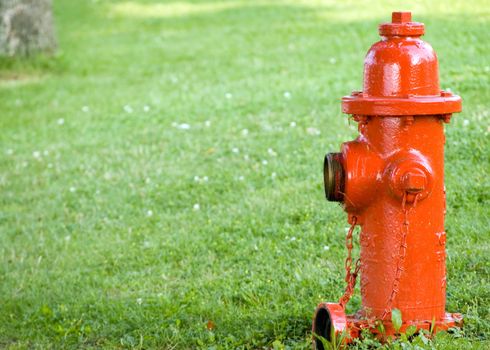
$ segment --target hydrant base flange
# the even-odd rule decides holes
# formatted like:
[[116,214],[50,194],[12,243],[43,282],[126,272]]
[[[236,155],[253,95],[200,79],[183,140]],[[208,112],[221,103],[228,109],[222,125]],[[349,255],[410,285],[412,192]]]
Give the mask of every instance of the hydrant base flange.
[[[378,320],[363,317],[361,312],[351,315],[346,315],[344,310],[340,304],[323,302],[319,304],[315,312],[313,323],[313,330],[314,349],[323,350],[323,345],[320,339],[323,338],[330,342],[334,341],[339,343],[349,344],[356,338],[360,338],[362,330],[368,330],[378,338],[383,341],[389,337],[394,338],[401,334],[406,332],[408,327],[414,326],[417,331],[424,330],[428,331],[434,334],[440,331],[448,330],[453,327],[462,327],[463,323],[463,318],[461,313],[446,313],[444,318],[439,320],[424,320],[403,322],[399,330],[395,330],[391,320]],[[381,322],[384,327],[379,327]]]

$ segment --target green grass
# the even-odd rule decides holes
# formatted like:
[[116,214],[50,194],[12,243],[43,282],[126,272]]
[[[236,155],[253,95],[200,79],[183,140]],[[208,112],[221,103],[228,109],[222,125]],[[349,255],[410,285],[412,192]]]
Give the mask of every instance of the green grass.
[[[402,2],[264,1],[181,2],[162,5],[150,0],[137,2],[54,0],[60,49],[58,57],[0,61],[0,347],[11,349],[82,348],[247,349],[267,347],[309,349],[312,312],[319,301],[338,299],[344,287],[343,274],[345,215],[340,207],[323,199],[321,170],[324,152],[337,150],[341,142],[355,138],[357,126],[340,113],[339,97],[361,87],[363,57],[370,45],[378,39],[377,24],[389,20],[391,10],[407,8]],[[432,344],[440,349],[490,348],[489,224],[490,12],[486,1],[428,2],[413,4],[414,19],[426,23],[426,38],[438,52],[442,88],[450,88],[464,98],[464,110],[447,126],[446,181],[448,200],[448,310],[465,314],[464,337],[444,336]],[[348,307],[352,312],[360,303],[358,291]]]

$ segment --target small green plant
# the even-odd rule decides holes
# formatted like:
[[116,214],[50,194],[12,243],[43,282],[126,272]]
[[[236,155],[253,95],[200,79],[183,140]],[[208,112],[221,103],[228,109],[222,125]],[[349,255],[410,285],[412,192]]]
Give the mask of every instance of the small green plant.
[[321,336],[315,333],[313,334],[315,338],[316,338],[320,340],[325,350],[337,350],[341,349],[345,347],[346,340],[349,335],[348,334],[346,330],[338,334],[335,331],[333,327],[331,327],[330,333],[330,340],[328,340]]
[[391,313],[391,317],[393,328],[394,328],[396,333],[398,333],[402,325],[402,315],[400,310],[398,309],[392,309]]
[[446,332],[440,332],[433,335],[430,330],[418,329],[413,325],[409,325],[403,332],[399,332],[396,338],[387,338],[385,342],[380,341],[370,330],[366,329],[362,331],[359,339],[354,339],[353,343],[350,348],[358,350],[372,350],[376,349],[393,350],[417,350],[448,349],[452,349],[456,350],[460,348],[454,344],[460,343],[461,348],[469,349],[462,340],[463,331],[459,328],[453,328]]

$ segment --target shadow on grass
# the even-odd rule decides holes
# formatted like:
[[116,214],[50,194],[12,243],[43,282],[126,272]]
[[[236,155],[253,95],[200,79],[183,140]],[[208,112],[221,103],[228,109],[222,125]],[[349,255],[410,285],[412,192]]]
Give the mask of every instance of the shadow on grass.
[[67,70],[67,65],[64,59],[63,55],[54,55],[38,54],[28,57],[0,57],[0,85],[19,85],[32,83],[41,81],[45,75],[60,74]]

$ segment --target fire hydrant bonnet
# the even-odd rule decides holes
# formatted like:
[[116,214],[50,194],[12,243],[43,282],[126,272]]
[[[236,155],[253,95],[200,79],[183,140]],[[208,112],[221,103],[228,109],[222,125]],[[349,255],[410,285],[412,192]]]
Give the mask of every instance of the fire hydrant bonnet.
[[367,53],[364,64],[364,78],[363,91],[357,91],[342,99],[342,111],[347,114],[370,115],[420,115],[449,114],[461,111],[461,98],[448,91],[441,91],[439,87],[439,78],[437,57],[431,46],[419,38],[424,32],[424,23],[411,22],[411,13],[401,12],[394,12],[391,23],[380,24],[379,31],[383,39],[374,44]]

